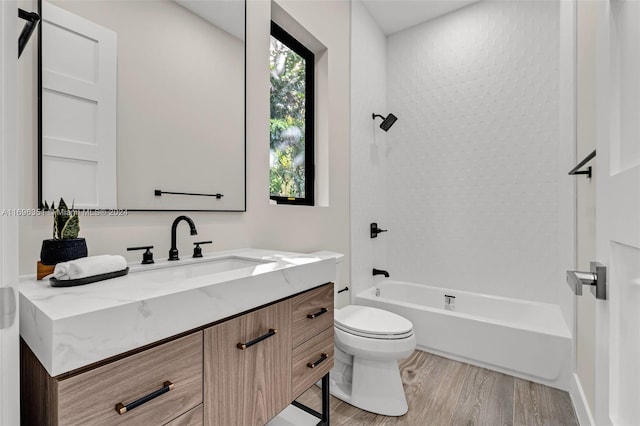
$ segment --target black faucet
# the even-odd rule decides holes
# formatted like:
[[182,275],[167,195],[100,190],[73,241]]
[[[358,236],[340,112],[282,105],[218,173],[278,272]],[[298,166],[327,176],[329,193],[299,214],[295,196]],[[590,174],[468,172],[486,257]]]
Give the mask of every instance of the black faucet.
[[387,271],[383,270],[376,269],[374,268],[372,272],[373,276],[379,275],[383,275],[388,278],[389,277],[389,273]]
[[177,247],[176,240],[176,235],[177,227],[180,221],[185,220],[189,224],[190,230],[190,235],[197,235],[197,231],[194,223],[192,219],[187,216],[183,215],[176,218],[173,222],[171,230],[171,248],[169,252],[169,261],[179,260]]

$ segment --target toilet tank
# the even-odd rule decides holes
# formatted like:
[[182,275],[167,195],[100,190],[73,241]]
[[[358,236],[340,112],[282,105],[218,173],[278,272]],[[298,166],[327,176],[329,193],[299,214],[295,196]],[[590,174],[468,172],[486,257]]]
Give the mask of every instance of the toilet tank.
[[342,276],[342,266],[344,259],[344,254],[330,251],[323,250],[310,253],[310,255],[318,257],[322,259],[327,259],[331,258],[335,259],[336,265],[336,277],[334,289],[335,292],[334,297],[334,304],[336,308],[341,308],[349,304],[349,290],[338,294],[337,292],[341,289],[348,287],[345,277]]

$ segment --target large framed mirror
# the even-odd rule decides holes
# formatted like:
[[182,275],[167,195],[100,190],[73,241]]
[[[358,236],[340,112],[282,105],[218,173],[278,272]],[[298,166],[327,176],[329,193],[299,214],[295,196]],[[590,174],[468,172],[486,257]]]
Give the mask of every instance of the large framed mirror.
[[62,198],[79,209],[120,209],[150,211],[246,211],[245,132],[245,0],[40,0],[41,21],[39,62],[39,134],[38,201],[40,206]]

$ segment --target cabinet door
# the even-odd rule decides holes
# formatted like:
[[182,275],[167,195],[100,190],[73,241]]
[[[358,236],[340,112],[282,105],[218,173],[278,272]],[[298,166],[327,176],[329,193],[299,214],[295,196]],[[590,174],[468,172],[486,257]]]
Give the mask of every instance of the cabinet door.
[[290,403],[291,386],[291,300],[285,300],[212,327],[204,331],[204,377],[205,425],[215,426],[252,425],[264,425]]

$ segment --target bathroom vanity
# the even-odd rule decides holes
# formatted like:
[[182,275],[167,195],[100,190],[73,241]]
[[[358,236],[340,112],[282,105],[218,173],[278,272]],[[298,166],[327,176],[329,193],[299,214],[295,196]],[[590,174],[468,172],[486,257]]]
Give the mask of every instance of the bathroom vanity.
[[52,288],[31,278],[21,282],[21,383],[23,424],[52,425],[90,424],[225,425],[262,425],[280,412],[308,388],[327,375],[333,364],[333,309],[335,262],[299,254],[249,249],[217,253],[196,261],[186,261],[179,266],[155,265],[154,269],[136,268],[127,276],[76,288]]

